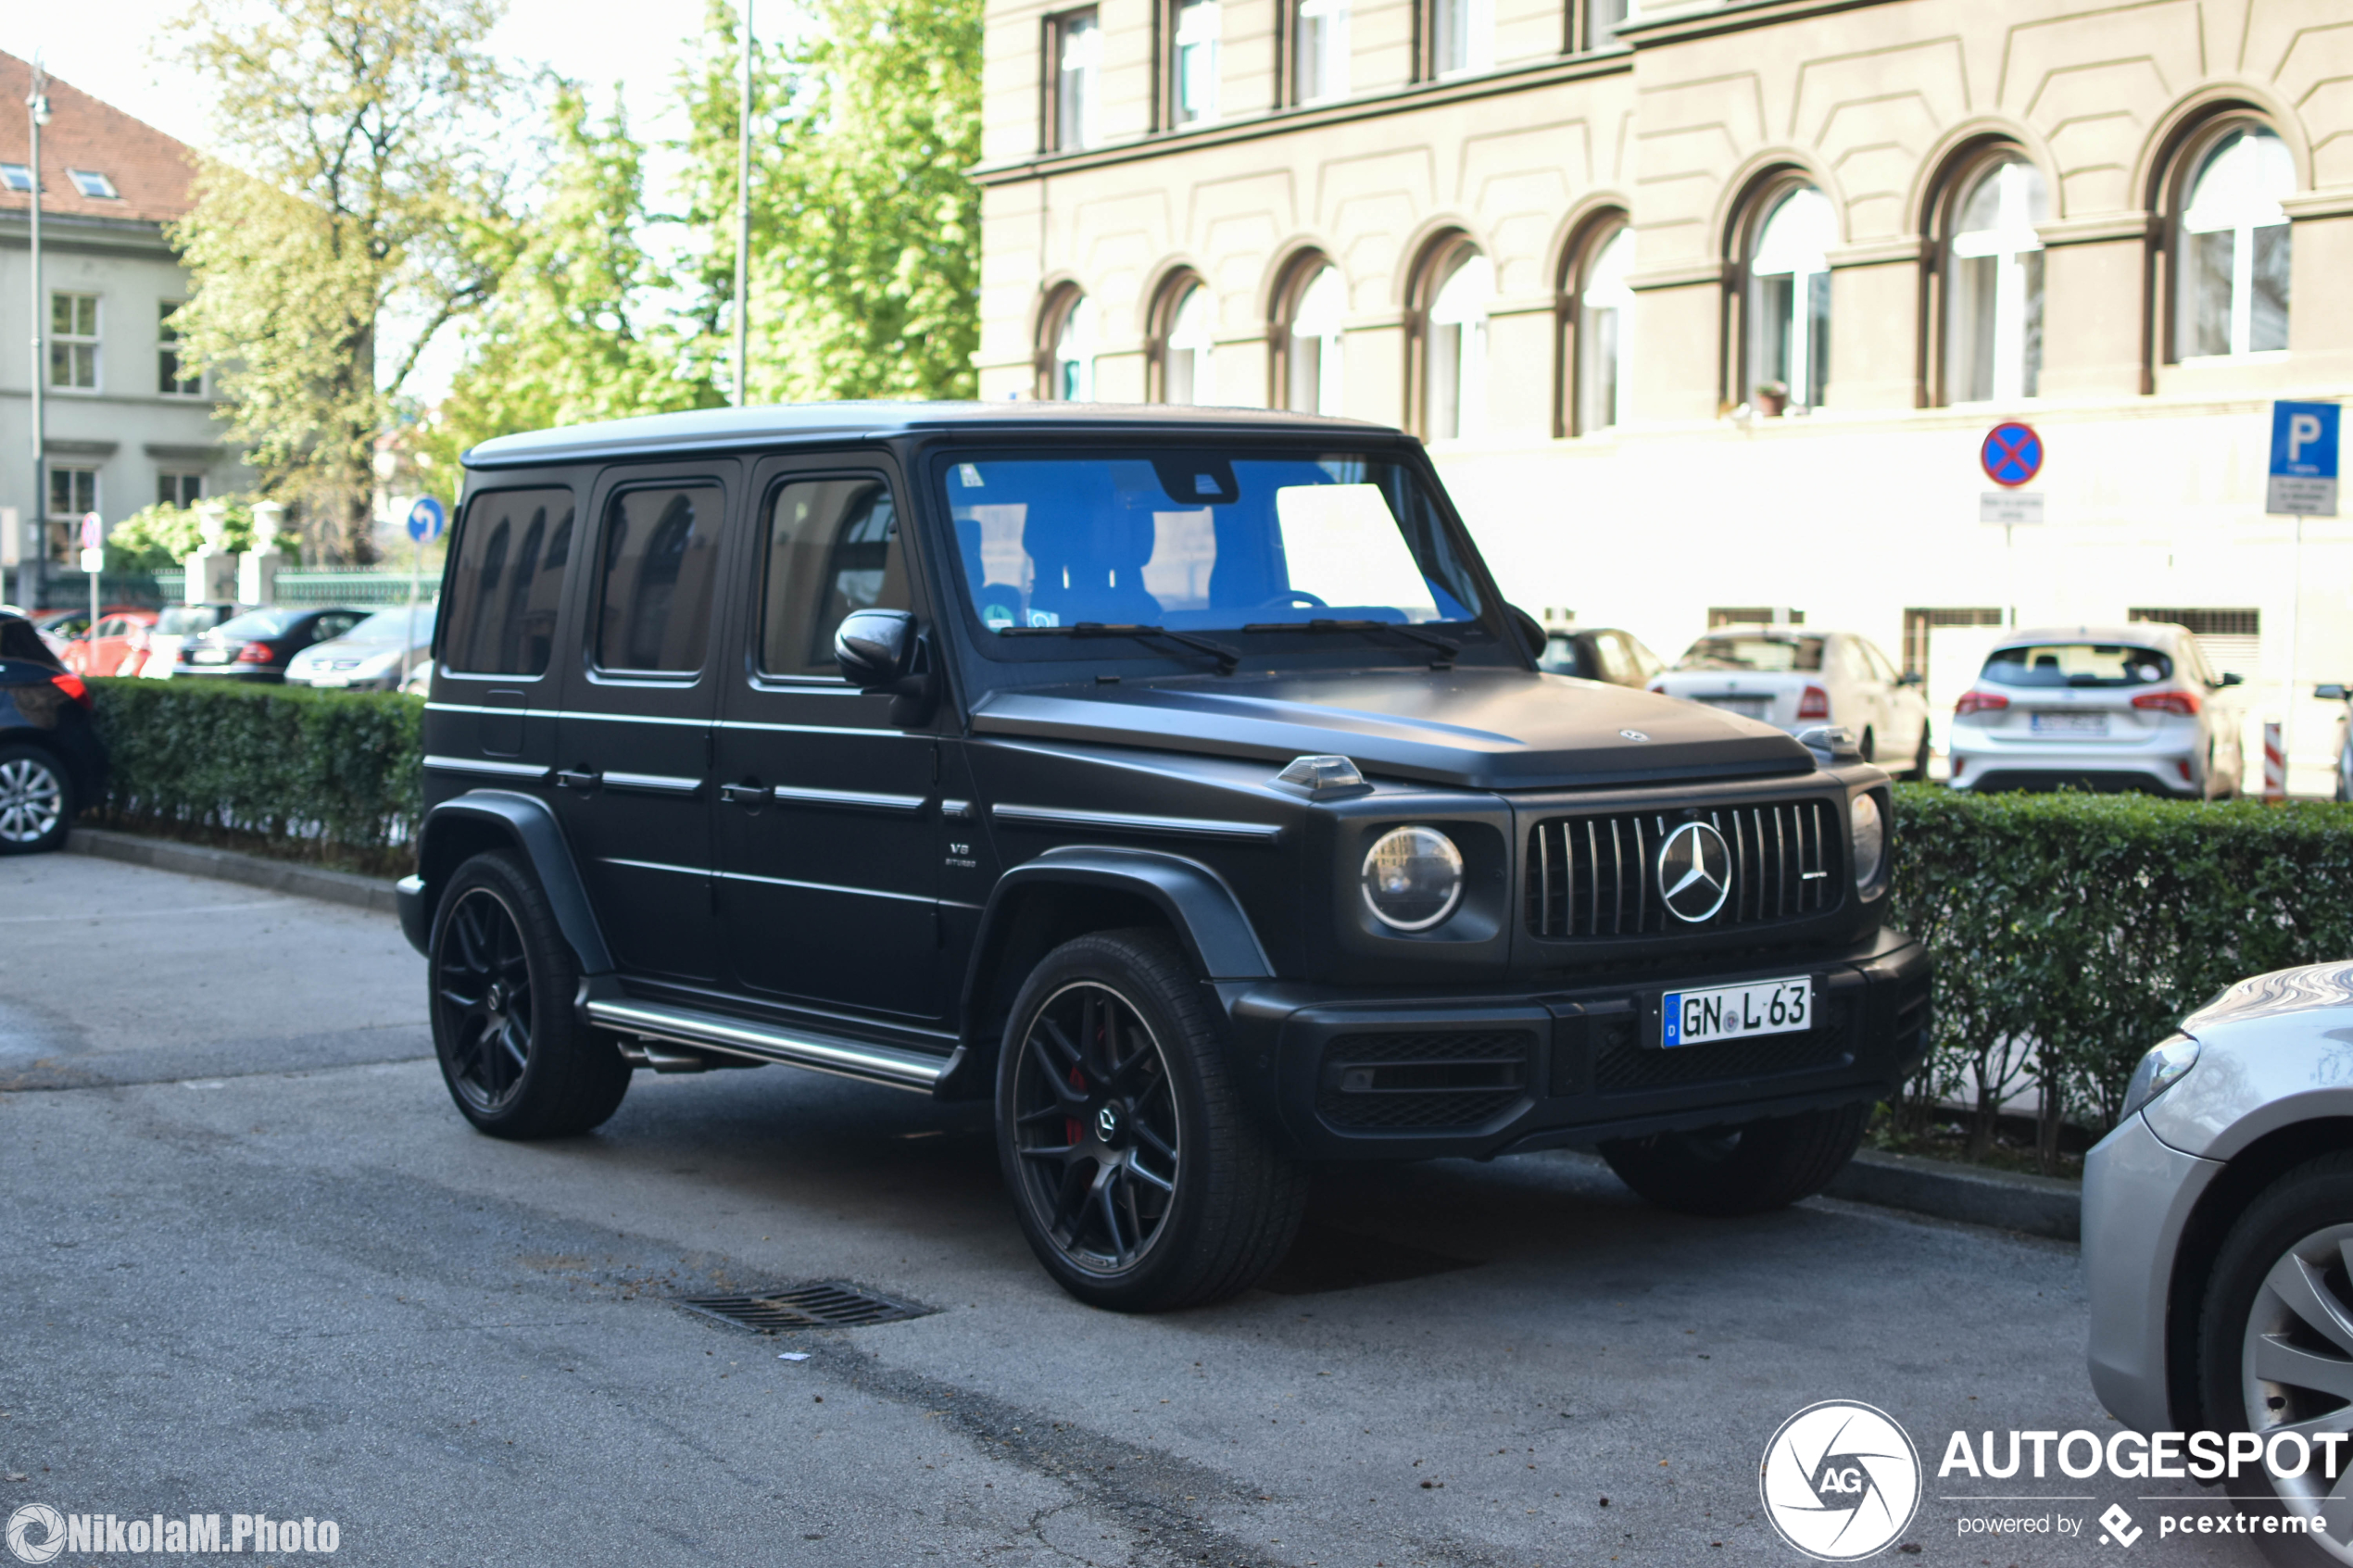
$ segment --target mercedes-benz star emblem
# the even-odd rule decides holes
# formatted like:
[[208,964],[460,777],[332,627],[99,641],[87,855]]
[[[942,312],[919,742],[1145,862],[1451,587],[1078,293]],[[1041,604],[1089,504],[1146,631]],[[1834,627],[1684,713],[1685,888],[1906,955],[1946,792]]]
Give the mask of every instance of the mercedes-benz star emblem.
[[1657,883],[1664,905],[1674,917],[1687,923],[1700,923],[1716,916],[1729,897],[1731,882],[1731,857],[1722,835],[1706,822],[1685,822],[1667,836],[1657,858]]
[[1113,1140],[1118,1132],[1119,1119],[1116,1110],[1108,1104],[1100,1109],[1097,1118],[1097,1125],[1100,1137],[1106,1142]]
[[1622,738],[1637,743],[1647,743],[1651,738],[1646,733],[1629,728],[1618,731]]

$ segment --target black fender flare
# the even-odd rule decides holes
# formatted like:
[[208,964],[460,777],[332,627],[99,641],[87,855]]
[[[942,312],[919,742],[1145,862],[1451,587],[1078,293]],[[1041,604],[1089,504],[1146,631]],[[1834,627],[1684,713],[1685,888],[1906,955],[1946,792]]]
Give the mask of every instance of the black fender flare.
[[984,1035],[989,1022],[987,1003],[1019,912],[1039,890],[1056,887],[1122,895],[1148,903],[1163,915],[1203,982],[1251,982],[1275,978],[1273,967],[1236,893],[1214,869],[1184,857],[1161,851],[1101,846],[1069,846],[1051,848],[1004,873],[995,884],[979,923],[961,991],[962,1038],[937,1090],[942,1098],[979,1098],[991,1090],[975,1076],[997,1043]]
[[456,839],[480,840],[484,828],[524,857],[550,904],[560,931],[575,955],[584,978],[611,973],[615,967],[560,823],[547,803],[535,796],[509,790],[483,789],[468,791],[434,805],[425,814],[418,832],[419,874],[400,884],[403,933],[421,952],[428,952],[441,886],[461,859],[450,847]]

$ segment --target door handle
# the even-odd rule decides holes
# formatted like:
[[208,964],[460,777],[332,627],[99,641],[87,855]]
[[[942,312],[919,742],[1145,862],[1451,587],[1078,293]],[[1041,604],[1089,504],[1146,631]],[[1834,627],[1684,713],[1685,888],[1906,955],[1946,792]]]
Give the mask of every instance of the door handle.
[[602,776],[597,771],[579,770],[559,770],[554,777],[558,787],[569,787],[585,792],[595,787]]
[[755,808],[766,800],[768,793],[764,786],[755,781],[742,784],[723,784],[718,790],[720,799],[725,803],[743,805]]

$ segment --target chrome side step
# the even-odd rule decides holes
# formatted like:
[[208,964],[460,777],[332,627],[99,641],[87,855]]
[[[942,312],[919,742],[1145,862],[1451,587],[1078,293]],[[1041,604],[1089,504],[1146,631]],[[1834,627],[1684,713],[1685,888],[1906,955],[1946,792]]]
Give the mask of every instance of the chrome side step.
[[711,1050],[765,1062],[783,1063],[928,1093],[946,1071],[949,1059],[803,1031],[789,1032],[736,1019],[668,1005],[634,1000],[591,999],[585,1004],[591,1023],[621,1033]]

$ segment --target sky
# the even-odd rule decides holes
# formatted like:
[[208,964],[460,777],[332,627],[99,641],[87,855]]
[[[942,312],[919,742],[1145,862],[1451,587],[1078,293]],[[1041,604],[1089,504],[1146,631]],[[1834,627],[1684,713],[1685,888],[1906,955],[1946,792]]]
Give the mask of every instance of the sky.
[[[194,0],[72,0],[35,6],[28,0],[0,25],[0,49],[30,59],[39,50],[50,73],[194,146],[209,142],[209,107],[200,85],[156,58],[173,45],[167,26],[187,11]],[[506,16],[491,38],[494,50],[525,68],[546,65],[587,85],[598,110],[607,108],[618,84],[640,142],[658,141],[673,131],[658,114],[704,12],[700,0],[507,0]],[[429,402],[442,395],[455,369],[456,333],[445,332],[420,365],[408,390]],[[674,165],[658,153],[648,159],[648,194],[659,201]],[[773,1],[754,10],[756,24],[765,13],[782,19],[786,7]]]

